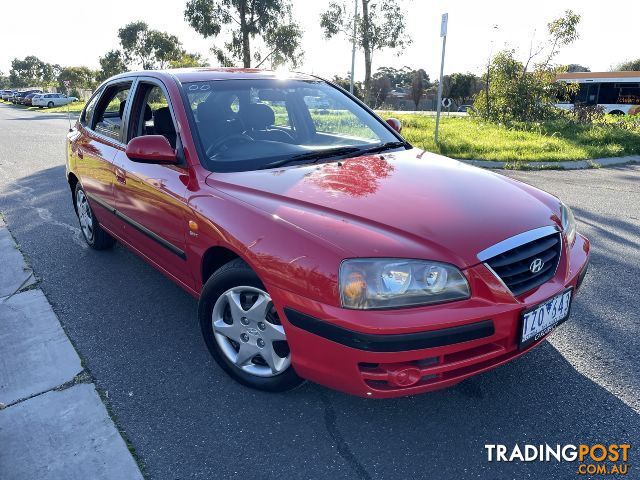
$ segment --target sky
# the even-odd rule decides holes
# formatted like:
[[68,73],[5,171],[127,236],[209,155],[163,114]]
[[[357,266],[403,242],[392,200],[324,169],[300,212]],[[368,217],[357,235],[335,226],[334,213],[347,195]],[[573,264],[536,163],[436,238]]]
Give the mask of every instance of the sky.
[[[398,0],[407,12],[406,29],[413,43],[399,52],[377,52],[373,58],[373,70],[380,66],[424,68],[433,80],[439,76],[441,50],[440,25],[441,14],[448,12],[449,22],[444,72],[481,72],[490,54],[506,47],[514,48],[525,57],[532,39],[536,42],[544,40],[547,23],[569,8],[581,15],[580,37],[573,45],[563,48],[556,60],[559,64],[576,63],[587,66],[593,71],[606,71],[622,61],[640,57],[640,0],[618,0],[612,4],[591,0],[558,0],[512,1],[494,0],[475,1],[463,0]],[[0,31],[0,72],[8,73],[12,58],[34,55],[47,62],[68,66],[86,65],[98,69],[98,57],[118,46],[117,29],[131,21],[145,20],[151,28],[166,31],[177,36],[188,51],[201,53],[213,65],[217,65],[210,51],[213,41],[204,39],[184,21],[185,0],[112,0],[108,2],[88,0],[67,0],[52,8],[48,0],[33,0],[28,3],[30,14],[19,21],[2,20]],[[319,23],[319,16],[330,0],[293,0],[293,14],[303,30],[304,63],[296,70],[330,78],[337,74],[346,75],[351,66],[351,46],[345,38],[324,39]],[[355,75],[358,80],[364,77],[363,54],[357,54]],[[30,18],[38,18],[38,25],[29,27]]]

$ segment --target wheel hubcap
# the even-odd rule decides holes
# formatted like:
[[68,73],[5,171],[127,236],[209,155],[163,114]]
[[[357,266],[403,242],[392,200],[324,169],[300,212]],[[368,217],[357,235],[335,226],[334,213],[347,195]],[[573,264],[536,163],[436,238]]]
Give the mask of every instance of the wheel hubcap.
[[290,365],[290,354],[285,334],[270,297],[265,291],[254,287],[242,286],[230,289],[221,295],[214,306],[212,314],[212,326],[215,339],[226,358],[238,368],[250,374],[262,377],[271,377],[284,372]]
[[76,197],[76,203],[78,216],[80,225],[83,233],[85,237],[89,242],[93,241],[94,232],[93,231],[93,220],[91,210],[88,203],[86,196],[82,190],[78,190]]

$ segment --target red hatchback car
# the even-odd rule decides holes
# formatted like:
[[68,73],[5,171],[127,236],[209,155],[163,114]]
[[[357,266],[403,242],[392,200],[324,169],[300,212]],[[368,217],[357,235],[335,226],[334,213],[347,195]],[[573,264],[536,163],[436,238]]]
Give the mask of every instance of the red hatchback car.
[[240,69],[195,69],[128,73],[111,78],[97,89],[68,138],[67,176],[83,235],[91,248],[106,249],[119,240],[198,299],[201,330],[212,356],[229,375],[247,386],[272,391],[288,390],[306,379],[352,394],[375,397],[408,395],[445,387],[514,359],[532,348],[569,316],[570,305],[587,271],[589,240],[578,234],[571,210],[553,196],[509,178],[414,148],[400,136],[398,120],[385,121],[341,88],[313,76]]

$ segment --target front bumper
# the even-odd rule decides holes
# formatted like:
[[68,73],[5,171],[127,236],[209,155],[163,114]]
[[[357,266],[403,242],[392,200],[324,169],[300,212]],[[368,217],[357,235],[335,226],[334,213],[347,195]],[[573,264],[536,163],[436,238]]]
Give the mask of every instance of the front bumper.
[[471,287],[472,297],[464,301],[408,309],[367,311],[348,310],[320,303],[278,288],[268,288],[284,324],[295,370],[302,377],[334,389],[361,396],[381,398],[410,395],[451,386],[469,377],[498,366],[522,355],[540,343],[542,339],[522,350],[517,349],[521,312],[557,294],[568,287],[573,287],[575,296],[585,275],[588,263],[589,241],[578,234],[571,249],[564,248],[555,276],[551,280],[531,291],[515,298],[483,263],[464,270]]

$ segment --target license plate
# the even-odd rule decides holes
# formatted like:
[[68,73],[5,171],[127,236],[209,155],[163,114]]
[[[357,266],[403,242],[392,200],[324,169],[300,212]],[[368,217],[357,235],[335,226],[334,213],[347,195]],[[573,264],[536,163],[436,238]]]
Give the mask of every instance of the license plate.
[[521,349],[540,339],[552,331],[559,325],[568,318],[570,307],[572,289],[568,289],[560,294],[526,311],[522,315],[522,326],[520,336],[519,346]]

